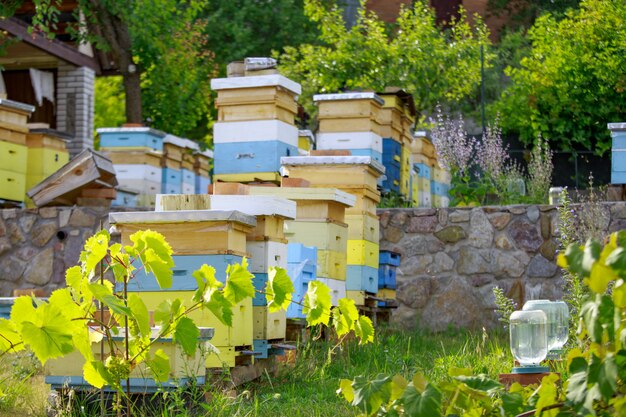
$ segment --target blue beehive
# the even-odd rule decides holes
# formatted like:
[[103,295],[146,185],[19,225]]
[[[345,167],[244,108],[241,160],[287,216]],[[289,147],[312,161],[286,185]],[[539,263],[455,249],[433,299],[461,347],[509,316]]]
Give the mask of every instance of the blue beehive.
[[97,130],[100,137],[100,148],[114,148],[118,147],[133,148],[147,148],[161,152],[163,151],[163,139],[166,135],[165,133],[157,130],[145,127],[137,127],[133,128],[102,128]]
[[391,265],[385,264],[380,264],[378,271],[378,284],[379,288],[383,288],[396,289],[396,267]]
[[[173,283],[171,288],[160,288],[153,274],[144,272],[138,272],[134,278],[130,280],[127,287],[128,291],[139,292],[162,291],[192,291],[198,288],[197,282],[192,275],[194,271],[198,270],[204,264],[215,267],[215,278],[225,284],[227,266],[233,264],[239,264],[243,261],[240,255],[219,255],[175,255],[172,257],[175,265],[173,269]],[[122,288],[120,283],[116,283],[116,290],[121,292]]]
[[280,158],[287,156],[298,156],[298,151],[297,147],[277,140],[271,141],[240,142],[226,143],[214,143],[214,174],[233,174],[263,172],[278,172],[281,167]]
[[208,191],[208,187],[211,183],[211,181],[210,177],[206,177],[198,175],[197,175],[195,179],[195,193],[198,194],[206,194]]
[[346,272],[346,290],[351,291],[363,291],[374,294],[378,291],[378,270],[372,267],[361,265],[348,265]]
[[386,178],[382,185],[383,190],[395,192],[399,192],[400,178],[401,145],[399,142],[389,138],[383,138],[383,149],[382,162],[386,169],[385,174]]
[[626,123],[609,123],[607,128],[611,131],[612,143],[612,156],[611,179],[611,184],[626,184]]
[[414,165],[414,169],[416,169],[419,177],[423,178],[427,178],[430,179],[431,177],[431,168],[427,165],[423,163],[415,163]]
[[166,167],[162,169],[162,194],[181,194],[182,186],[182,175],[181,170]]
[[382,157],[382,153],[379,152],[373,149],[350,149],[351,154],[357,156],[368,156],[380,163],[382,163],[383,162]]
[[399,253],[388,251],[380,251],[379,256],[379,264],[386,264],[394,266],[399,266],[401,257]]
[[[290,243],[288,246],[288,274],[293,282],[295,291],[291,299],[296,302],[301,303],[305,294],[308,289],[308,283],[316,279],[317,251],[317,247],[308,247],[298,243]],[[287,318],[303,318],[306,316],[302,312],[302,306],[292,302],[287,309]]]

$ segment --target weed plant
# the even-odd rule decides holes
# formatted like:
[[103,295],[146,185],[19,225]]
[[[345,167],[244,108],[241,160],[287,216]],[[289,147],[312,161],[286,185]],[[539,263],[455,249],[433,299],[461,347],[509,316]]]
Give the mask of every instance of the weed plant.
[[44,416],[45,414],[48,391],[46,387],[43,383],[43,378],[41,374],[41,366],[32,353],[27,351],[23,351],[18,353],[5,355],[0,358],[0,416],[7,417]]

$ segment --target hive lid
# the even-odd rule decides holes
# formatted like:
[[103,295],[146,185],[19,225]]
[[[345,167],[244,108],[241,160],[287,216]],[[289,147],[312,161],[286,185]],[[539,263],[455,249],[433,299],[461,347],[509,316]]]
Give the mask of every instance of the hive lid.
[[12,109],[17,110],[24,112],[32,113],[35,109],[35,107],[31,105],[28,104],[15,101],[6,99],[0,99],[0,106],[5,107]]
[[616,123],[608,123],[607,125],[608,129],[613,131],[618,130],[626,130],[626,122],[620,122]]
[[164,132],[148,127],[118,127],[114,128],[98,128],[97,131],[98,134],[107,133],[148,133],[155,136],[161,137],[165,137],[167,134]]
[[195,142],[189,139],[179,137],[168,133],[163,140],[164,143],[169,143],[177,146],[181,148],[186,148],[195,150],[199,151],[199,145]]
[[385,174],[385,167],[371,157],[367,156],[300,156],[296,157],[281,157],[281,165],[286,166],[318,165],[367,165],[379,172],[381,174]]
[[210,198],[211,209],[218,210],[231,210],[236,208],[240,211],[246,214],[256,216],[277,216],[289,219],[296,219],[296,203],[285,198],[273,196],[245,195],[211,195]]
[[130,224],[153,223],[184,223],[213,221],[223,221],[240,223],[249,226],[256,226],[256,217],[233,210],[181,210],[179,211],[141,212],[115,212],[109,214],[109,222],[112,224]]
[[384,100],[374,92],[355,92],[351,93],[346,93],[324,94],[318,94],[313,97],[314,102],[327,101],[356,100],[370,99],[375,101],[382,106],[384,104]]
[[308,200],[331,201],[339,203],[349,207],[353,207],[356,201],[356,197],[353,195],[335,188],[322,188],[284,187],[256,187],[252,186],[248,188],[251,195],[273,195],[278,196],[292,200]]
[[274,86],[280,86],[292,92],[297,95],[301,95],[301,85],[279,74],[273,74],[269,75],[252,76],[240,77],[223,78],[211,79],[211,88],[215,90],[235,89]]

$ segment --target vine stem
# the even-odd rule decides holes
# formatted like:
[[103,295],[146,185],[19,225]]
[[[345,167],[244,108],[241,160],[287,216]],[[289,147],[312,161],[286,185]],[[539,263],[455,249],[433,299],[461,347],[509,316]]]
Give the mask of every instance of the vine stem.
[[[564,406],[564,403],[557,403],[544,407],[539,411],[543,412],[554,409],[561,408]],[[517,415],[516,417],[531,417],[535,415],[535,413],[539,410],[535,409]]]

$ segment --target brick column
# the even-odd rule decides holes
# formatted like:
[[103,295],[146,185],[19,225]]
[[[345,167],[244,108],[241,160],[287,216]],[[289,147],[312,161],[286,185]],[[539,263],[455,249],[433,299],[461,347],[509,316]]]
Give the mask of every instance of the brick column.
[[71,158],[86,148],[93,148],[93,136],[94,92],[95,74],[93,70],[85,67],[77,67],[67,64],[62,64],[58,66],[57,87],[57,108],[57,129],[72,135],[74,139],[68,146]]

